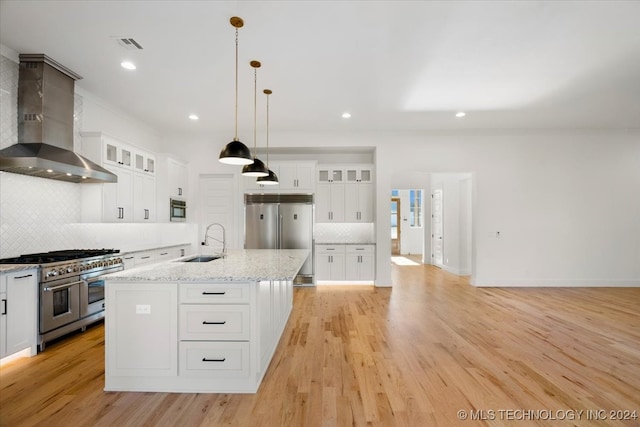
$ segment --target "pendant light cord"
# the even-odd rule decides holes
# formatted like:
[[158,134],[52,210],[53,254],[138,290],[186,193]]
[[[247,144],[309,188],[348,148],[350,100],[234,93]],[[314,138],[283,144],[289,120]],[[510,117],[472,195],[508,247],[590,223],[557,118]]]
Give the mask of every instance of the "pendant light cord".
[[238,141],[238,29],[236,26],[235,35],[235,132],[234,141]]
[[269,169],[269,94],[267,94],[267,100],[266,107],[267,105],[266,125],[267,129],[266,136],[266,147],[267,151],[266,160],[267,169]]
[[254,162],[257,155],[257,100],[257,67],[255,67],[254,70],[254,155]]

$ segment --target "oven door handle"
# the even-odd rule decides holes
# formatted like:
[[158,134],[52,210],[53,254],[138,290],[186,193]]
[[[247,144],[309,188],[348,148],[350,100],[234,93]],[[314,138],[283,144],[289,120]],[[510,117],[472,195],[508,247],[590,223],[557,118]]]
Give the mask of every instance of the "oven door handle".
[[62,285],[51,287],[45,287],[44,286],[43,291],[49,291],[47,292],[56,291],[62,289],[67,288],[84,283],[84,281],[77,281],[75,282],[74,282]]

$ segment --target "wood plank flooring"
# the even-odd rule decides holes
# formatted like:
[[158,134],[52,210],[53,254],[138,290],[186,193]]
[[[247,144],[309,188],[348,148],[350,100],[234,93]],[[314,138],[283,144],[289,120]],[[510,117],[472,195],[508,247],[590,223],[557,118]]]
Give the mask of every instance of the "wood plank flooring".
[[[51,345],[36,357],[14,361],[0,368],[0,426],[9,426],[347,426],[609,426],[640,426],[640,420],[613,421],[610,410],[635,411],[640,418],[640,288],[473,288],[464,279],[429,266],[393,266],[394,288],[332,286],[294,289],[294,310],[258,394],[245,395],[215,394],[130,393],[104,392],[104,329],[101,325]],[[463,421],[457,414],[463,409],[469,418]]]

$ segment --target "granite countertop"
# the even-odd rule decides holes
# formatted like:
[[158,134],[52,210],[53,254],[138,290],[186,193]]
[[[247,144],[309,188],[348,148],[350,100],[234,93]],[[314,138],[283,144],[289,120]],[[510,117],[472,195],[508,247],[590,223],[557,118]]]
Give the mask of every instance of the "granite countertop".
[[35,269],[39,268],[39,264],[0,264],[0,274],[8,273],[18,271],[28,270]]
[[[309,250],[252,250],[230,250],[224,258],[202,263],[190,262],[179,262],[198,255],[190,255],[179,259],[141,266],[103,276],[108,281],[138,281],[162,282],[215,281],[247,281],[270,280],[292,280],[296,275],[306,260],[309,254]],[[204,253],[199,255],[216,255]]]

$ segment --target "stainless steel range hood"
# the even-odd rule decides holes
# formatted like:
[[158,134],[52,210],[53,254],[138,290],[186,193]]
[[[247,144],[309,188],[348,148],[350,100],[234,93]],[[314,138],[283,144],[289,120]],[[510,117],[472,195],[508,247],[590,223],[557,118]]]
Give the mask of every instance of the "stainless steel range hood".
[[73,141],[74,83],[80,76],[43,54],[20,54],[20,61],[18,95],[18,143],[0,151],[0,171],[8,172],[78,183],[117,182],[117,176],[104,168],[74,152]]

